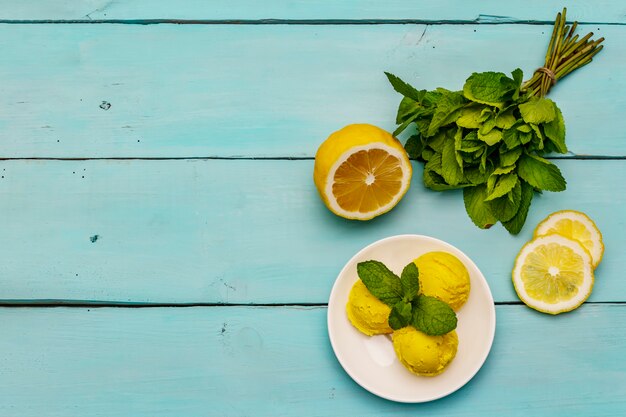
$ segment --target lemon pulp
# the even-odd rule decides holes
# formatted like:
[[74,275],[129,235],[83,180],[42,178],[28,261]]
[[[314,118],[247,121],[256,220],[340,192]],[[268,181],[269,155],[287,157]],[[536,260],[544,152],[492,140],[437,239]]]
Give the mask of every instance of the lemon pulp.
[[556,243],[537,246],[534,251],[528,255],[521,271],[522,278],[527,294],[533,298],[541,300],[547,303],[553,304],[563,301],[568,301],[577,295],[579,286],[584,282],[584,276],[583,259],[568,247],[562,246]]
[[361,150],[349,156],[336,170],[332,187],[332,191],[339,206],[346,211],[365,213],[373,211],[388,204],[401,189],[403,173],[398,159],[382,149],[371,149],[369,150]]

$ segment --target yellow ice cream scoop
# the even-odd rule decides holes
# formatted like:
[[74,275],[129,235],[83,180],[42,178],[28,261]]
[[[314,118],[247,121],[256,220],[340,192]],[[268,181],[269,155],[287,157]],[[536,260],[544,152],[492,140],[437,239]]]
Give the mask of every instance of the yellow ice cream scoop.
[[458,311],[468,298],[470,290],[470,281],[469,274],[463,263],[450,253],[444,252],[430,252],[421,256],[414,261],[419,271],[420,290],[423,294],[436,297],[447,303],[453,310]]
[[456,331],[452,331],[442,336],[430,336],[418,330],[411,326],[408,326],[394,332],[392,337],[394,349],[400,362],[410,371],[415,374],[425,376],[434,376],[443,372],[448,364],[453,360],[457,352],[458,344],[458,337]]
[[352,287],[346,307],[347,315],[351,323],[359,330],[363,333],[369,336],[380,334],[392,333],[393,330],[389,327],[388,321],[388,317],[391,311],[390,307],[372,295],[362,281],[358,280]]

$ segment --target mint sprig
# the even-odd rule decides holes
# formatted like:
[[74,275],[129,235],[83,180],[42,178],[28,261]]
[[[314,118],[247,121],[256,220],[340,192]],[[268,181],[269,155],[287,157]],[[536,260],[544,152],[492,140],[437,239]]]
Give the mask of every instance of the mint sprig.
[[385,266],[382,262],[371,260],[357,264],[357,274],[372,295],[391,307],[391,311],[388,320],[390,327],[395,330],[411,325],[429,335],[443,335],[455,329],[457,325],[457,318],[455,313],[449,305],[437,298],[419,294],[419,271],[416,265],[412,262],[405,266],[400,277],[396,275]]
[[467,79],[461,91],[451,91],[441,88],[430,91],[419,90],[392,74],[385,73],[393,88],[403,96],[397,114],[395,136],[411,127],[414,131],[404,146],[410,158],[424,162],[423,183],[435,192],[462,188],[466,210],[472,222],[484,230],[499,222],[513,235],[521,232],[535,192],[547,191],[558,192],[566,189],[566,182],[558,166],[542,157],[554,153],[566,154],[568,150],[565,141],[566,130],[562,113],[556,104],[545,96],[556,81],[590,62],[601,49],[604,38],[592,40],[593,32],[581,38],[575,34],[577,23],[566,25],[565,10],[557,15],[544,66],[534,72],[530,80],[523,82],[523,72],[516,68],[510,76],[500,72],[473,73]]

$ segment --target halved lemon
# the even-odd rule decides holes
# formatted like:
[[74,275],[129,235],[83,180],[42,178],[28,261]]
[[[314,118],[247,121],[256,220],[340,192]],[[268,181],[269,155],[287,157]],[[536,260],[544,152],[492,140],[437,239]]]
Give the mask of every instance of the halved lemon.
[[538,225],[534,232],[534,237],[555,233],[580,242],[591,255],[593,267],[596,268],[602,259],[604,248],[602,239],[602,235],[593,220],[584,213],[572,210],[563,210],[551,214]]
[[387,212],[397,204],[408,189],[412,173],[412,169],[407,155],[401,143],[388,132],[375,126],[367,124],[353,124],[333,133],[319,148],[315,156],[314,179],[316,187],[325,205],[336,215],[350,219],[367,220]]
[[541,312],[552,314],[557,314],[570,311],[581,305],[590,296],[594,282],[594,276],[591,257],[588,252],[580,243],[557,234],[551,234],[538,237],[525,245],[517,256],[512,273],[513,284],[520,299],[528,306]]

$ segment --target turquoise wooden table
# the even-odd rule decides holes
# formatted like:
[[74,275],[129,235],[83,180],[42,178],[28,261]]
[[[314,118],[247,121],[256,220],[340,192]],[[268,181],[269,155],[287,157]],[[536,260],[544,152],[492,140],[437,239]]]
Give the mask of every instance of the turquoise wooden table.
[[[626,115],[626,10],[622,1],[513,2],[324,1],[134,1],[0,0],[0,157],[0,416],[479,416],[626,416],[626,256]],[[349,123],[368,122],[392,131],[398,98],[382,73],[387,70],[423,88],[460,88],[471,71],[523,69],[527,75],[541,65],[556,12],[564,5],[585,30],[606,37],[605,48],[592,64],[560,82],[550,94],[565,113],[569,154],[556,160],[568,181],[567,191],[535,197],[525,229],[515,238],[499,226],[483,232],[467,219],[460,194],[428,192],[421,183],[421,164],[414,162],[414,179],[408,194],[391,213],[364,224],[332,216],[320,201],[312,181],[313,158],[318,145],[333,131]],[[472,258],[487,278],[496,302],[497,328],[492,351],[483,368],[470,383],[449,397],[426,404],[398,404],[375,397],[352,381],[337,362],[328,340],[326,322],[328,295],[341,267],[357,250],[382,237],[408,233],[429,235],[450,242]],[[541,218],[558,209],[580,209],[594,218],[603,232],[606,250],[591,298],[575,312],[554,317],[533,312],[518,301],[509,279],[514,257]]]

